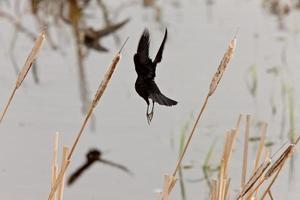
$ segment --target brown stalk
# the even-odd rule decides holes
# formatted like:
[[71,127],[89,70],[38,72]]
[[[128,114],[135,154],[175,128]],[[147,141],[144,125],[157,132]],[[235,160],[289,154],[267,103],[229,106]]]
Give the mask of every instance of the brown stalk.
[[211,200],[217,200],[218,193],[217,184],[217,180],[212,180],[211,187],[211,195],[210,193],[211,197]]
[[273,175],[275,173],[276,173],[274,177],[263,194],[261,199],[263,200],[270,191],[270,190],[272,186],[276,180],[286,161],[295,151],[295,148],[300,139],[300,136],[296,139],[295,143],[290,144],[286,149],[274,163],[265,174],[265,178],[267,179]]
[[[256,156],[255,163],[253,171],[256,171],[259,165],[260,160],[262,152],[264,148],[265,141],[267,128],[267,123],[265,123],[263,122],[261,126],[260,136],[260,140],[259,145]],[[255,198],[256,200],[257,192],[253,194],[254,198],[254,200]]]
[[20,87],[26,76],[31,67],[32,67],[33,63],[37,57],[38,54],[41,48],[43,42],[45,38],[45,33],[43,30],[35,41],[35,43],[29,55],[28,56],[22,69],[19,73],[17,78],[15,86],[12,92],[4,109],[2,113],[1,112],[0,125],[4,117],[13,98],[15,94],[17,89]]
[[175,185],[177,180],[177,179],[173,177],[175,176],[171,176],[165,175],[164,185],[162,193],[162,200],[168,200],[169,196],[169,194]]
[[259,147],[257,151],[255,163],[254,172],[258,167],[259,163],[262,152],[264,148],[265,141],[267,128],[267,124],[266,123],[262,123],[261,127],[260,140]]
[[272,165],[266,173],[265,176],[267,178],[271,177],[275,172],[281,168],[281,167],[285,162],[293,153],[295,149],[295,144],[290,144],[280,156]]
[[[235,129],[234,137],[233,141],[235,142],[237,137],[239,133],[240,125],[243,115],[241,114],[240,114],[238,119],[237,122]],[[235,146],[235,143],[232,145]]]
[[270,190],[269,189],[268,194],[271,200],[274,200],[273,196]]
[[226,184],[224,196],[224,199],[229,199],[229,194],[230,180],[232,179],[228,179]]
[[[57,131],[55,134],[54,140],[53,153],[53,157],[51,170],[52,174],[51,179],[51,189],[54,186],[56,178],[57,178],[57,173],[58,167],[57,162],[58,152],[58,148],[59,134]],[[54,195],[52,199],[53,200],[55,200],[56,199]]]
[[[264,162],[269,162],[269,163],[268,167],[271,163],[270,154],[269,150],[266,149],[265,157]],[[254,196],[253,194],[254,197],[252,198],[257,199],[258,189],[254,191]],[[262,180],[264,177],[262,173],[261,176],[258,177],[258,181]],[[265,169],[264,173],[266,171]]]
[[235,143],[235,139],[236,131],[237,130],[233,129],[226,134],[226,138],[224,147],[223,154],[221,160],[221,167],[219,179],[218,198],[219,200],[223,200],[227,198],[228,191],[230,182],[230,180],[228,176],[228,168],[232,152],[233,148],[233,144]]
[[263,200],[269,192],[271,188],[278,176],[282,168],[284,163],[282,163],[275,175],[271,182],[263,194],[261,200]]
[[245,193],[244,195],[237,198],[239,200],[246,195],[250,196],[248,197],[252,196],[253,193],[257,191],[262,184],[263,184],[266,179],[264,175],[261,179],[258,179],[258,184],[254,187],[253,185],[253,188],[250,188],[249,192]]
[[252,116],[248,115],[246,117],[246,127],[244,140],[244,144],[243,159],[242,175],[241,180],[241,188],[244,188],[246,180],[248,160],[248,143],[249,139],[250,123],[251,117]]
[[240,199],[246,195],[254,186],[258,181],[259,183],[260,178],[263,177],[264,172],[267,170],[271,163],[271,160],[268,158],[260,165],[250,178],[248,182],[246,183],[241,192],[238,196],[237,199]]
[[75,149],[77,146],[85,128],[93,112],[93,111],[97,104],[100,100],[104,92],[107,87],[109,82],[116,67],[121,58],[121,51],[128,39],[128,37],[119,51],[115,56],[112,61],[111,65],[108,68],[101,83],[98,88],[93,100],[89,107],[88,113],[87,113],[82,125],[79,131],[71,148],[70,152],[67,157],[67,160],[62,167],[59,174],[57,178],[54,186],[50,192],[48,199],[49,200],[51,200],[61,182],[63,178],[64,174],[68,167]]
[[[176,178],[175,177],[180,167],[182,161],[189,145],[191,141],[196,129],[203,112],[204,111],[207,104],[210,96],[212,96],[216,89],[225,71],[227,66],[231,59],[233,54],[236,47],[236,42],[237,40],[235,36],[230,42],[228,48],[225,53],[218,67],[217,71],[213,77],[209,88],[209,91],[202,106],[194,124],[189,136],[187,140],[176,164],[176,166],[171,176],[169,176],[171,180],[175,180]],[[171,192],[171,188],[166,191]],[[167,193],[163,190],[163,194]],[[163,198],[163,196],[162,195],[162,199],[167,200]]]
[[[63,195],[64,187],[65,183],[64,182],[65,177],[64,175],[58,189],[57,198],[58,200],[62,200],[63,199]],[[61,165],[61,170],[62,168],[66,163],[67,161],[67,155],[68,157],[69,150],[67,146],[64,146],[63,149],[63,151]]]
[[[283,152],[275,162],[269,167],[270,163],[270,159],[268,157],[266,161],[265,162],[269,165],[262,165],[264,166],[262,171],[258,174],[257,178],[252,178],[248,181],[249,185],[249,189],[246,188],[248,187],[244,187],[243,192],[239,195],[237,199],[240,199],[247,194],[248,198],[249,197],[255,193],[253,192],[257,192],[259,188],[264,182],[275,174],[275,175],[265,191],[264,192],[261,199],[263,200],[269,192],[272,186],[276,180],[283,166],[287,160],[295,151],[295,147],[299,141],[300,137],[298,137],[295,143],[290,144]],[[252,183],[251,184],[251,179],[256,181]],[[254,187],[254,186],[258,180],[258,184]],[[261,168],[260,166],[257,171]],[[266,173],[263,175],[264,171]],[[268,169],[267,171],[265,170]]]

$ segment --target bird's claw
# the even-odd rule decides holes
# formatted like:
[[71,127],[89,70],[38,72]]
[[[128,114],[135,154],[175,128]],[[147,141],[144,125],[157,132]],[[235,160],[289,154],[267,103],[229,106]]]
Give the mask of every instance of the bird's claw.
[[149,113],[147,113],[147,121],[150,126],[150,124],[153,118],[153,112]]

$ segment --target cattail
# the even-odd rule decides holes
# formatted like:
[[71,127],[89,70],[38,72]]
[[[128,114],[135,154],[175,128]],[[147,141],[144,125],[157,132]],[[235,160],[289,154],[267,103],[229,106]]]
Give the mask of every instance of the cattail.
[[110,66],[107,70],[107,72],[105,73],[103,81],[101,82],[92,102],[92,106],[95,107],[99,101],[105,90],[108,84],[109,80],[110,80],[115,69],[118,63],[121,58],[121,54],[119,53],[117,53],[117,54],[114,58],[111,65]]
[[[230,43],[228,48],[220,64],[215,75],[214,76],[210,85],[210,88],[208,93],[197,117],[189,136],[183,148],[183,150],[180,155],[175,168],[172,174],[173,175],[168,176],[169,178],[174,180],[176,179],[175,177],[178,171],[185,154],[194,134],[200,119],[205,109],[208,102],[209,97],[214,93],[218,84],[221,79],[224,72],[228,64],[231,59],[236,46],[236,37],[234,37],[234,38]],[[166,200],[166,196],[163,195],[165,194],[169,194],[171,191],[173,187],[167,189],[164,187],[162,195],[162,200]],[[224,186],[226,189],[226,182]],[[165,187],[166,185],[166,181],[164,185]]]
[[210,96],[213,94],[217,87],[222,77],[224,72],[225,72],[226,68],[232,57],[236,47],[236,43],[237,41],[236,37],[234,37],[229,44],[228,48],[223,57],[220,63],[216,73],[215,74],[212,79],[209,90],[208,96]]
[[21,71],[19,72],[16,83],[16,87],[18,88],[20,87],[28,72],[32,66],[34,61],[35,61],[40,50],[42,45],[45,38],[45,33],[46,32],[42,31],[36,40],[34,45],[30,53],[27,58],[25,63]]
[[1,123],[5,115],[12,100],[14,96],[16,91],[21,85],[29,71],[37,57],[38,54],[45,39],[45,33],[46,32],[42,31],[36,40],[34,45],[30,53],[27,58],[25,63],[22,69],[19,73],[17,78],[15,86],[4,109],[1,115],[0,122]]
[[97,104],[100,100],[107,86],[109,81],[111,78],[113,73],[116,68],[117,65],[120,60],[121,56],[121,51],[126,43],[128,39],[128,37],[119,51],[115,56],[112,61],[112,63],[108,68],[105,74],[103,79],[98,88],[94,97],[94,98],[89,107],[88,113],[87,113],[82,125],[77,135],[69,153],[66,160],[62,166],[58,176],[53,187],[52,188],[48,197],[48,200],[51,200],[55,194],[55,193],[62,181],[65,173],[70,163],[73,154],[75,149],[77,146],[85,128],[93,112],[93,111]]

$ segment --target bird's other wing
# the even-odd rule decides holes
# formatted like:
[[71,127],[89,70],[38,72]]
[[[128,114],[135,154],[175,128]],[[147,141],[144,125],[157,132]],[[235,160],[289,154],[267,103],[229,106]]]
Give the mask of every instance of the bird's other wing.
[[113,167],[115,167],[125,172],[130,175],[134,175],[133,174],[126,166],[112,162],[104,159],[100,159],[99,161],[105,164],[109,165]]
[[156,64],[160,62],[162,60],[162,56],[164,48],[165,43],[167,38],[167,28],[165,31],[165,34],[162,42],[158,52],[153,62]]

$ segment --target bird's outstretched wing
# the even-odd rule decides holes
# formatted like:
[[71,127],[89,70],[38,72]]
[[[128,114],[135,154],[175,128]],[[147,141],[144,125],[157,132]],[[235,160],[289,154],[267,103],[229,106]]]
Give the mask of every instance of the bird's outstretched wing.
[[153,62],[156,64],[160,62],[162,60],[162,56],[164,48],[165,43],[167,38],[167,28],[165,31],[165,34],[162,42],[158,52]]
[[150,79],[155,77],[155,67],[153,67],[153,65],[152,61],[149,57],[149,50],[150,38],[148,29],[145,29],[141,37],[138,45],[137,52],[134,56],[134,60],[136,68],[137,74],[144,78],[150,78]]
[[140,64],[145,65],[150,64],[152,63],[150,58],[149,57],[149,50],[150,38],[148,29],[145,29],[140,39],[137,50],[137,54]]

